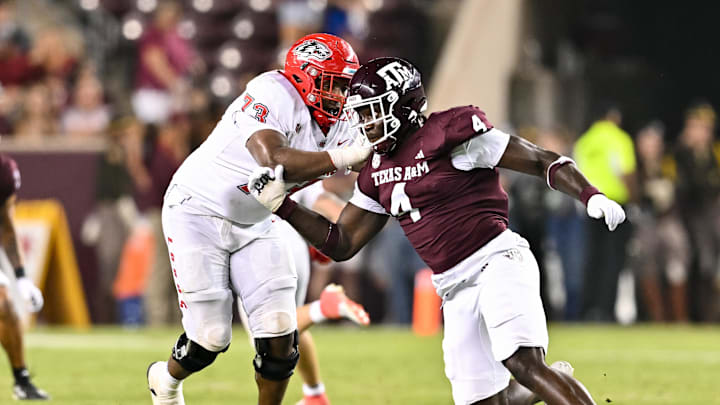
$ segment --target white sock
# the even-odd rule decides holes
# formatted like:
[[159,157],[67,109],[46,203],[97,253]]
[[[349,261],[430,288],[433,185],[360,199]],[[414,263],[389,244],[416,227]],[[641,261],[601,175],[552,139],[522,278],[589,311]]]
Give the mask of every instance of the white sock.
[[318,384],[314,386],[310,386],[306,384],[303,384],[302,391],[303,389],[303,394],[306,396],[315,396],[323,394],[325,391],[325,387],[323,383],[318,383]]
[[315,323],[319,323],[323,322],[328,319],[322,312],[320,302],[318,299],[310,304],[309,315],[311,320]]

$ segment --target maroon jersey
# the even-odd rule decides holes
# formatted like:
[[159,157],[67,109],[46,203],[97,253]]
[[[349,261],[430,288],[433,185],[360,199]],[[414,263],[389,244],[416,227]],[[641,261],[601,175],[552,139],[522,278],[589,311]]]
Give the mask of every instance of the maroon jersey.
[[14,160],[8,156],[0,154],[0,204],[5,204],[9,197],[15,193],[20,187],[21,182],[20,177],[20,173]]
[[506,229],[508,225],[508,204],[507,195],[500,185],[498,170],[477,168],[466,172],[453,167],[451,160],[451,150],[476,136],[480,136],[492,128],[482,111],[470,105],[432,114],[422,128],[399,144],[397,150],[389,156],[373,156],[360,172],[357,183],[361,192],[381,204],[385,211],[398,219],[407,237],[421,257],[436,273],[440,273],[456,265]]

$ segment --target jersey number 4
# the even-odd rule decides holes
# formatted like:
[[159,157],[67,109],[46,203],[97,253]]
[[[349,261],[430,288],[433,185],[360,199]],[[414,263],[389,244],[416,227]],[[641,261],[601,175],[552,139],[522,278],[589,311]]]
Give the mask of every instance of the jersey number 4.
[[422,217],[418,208],[413,208],[409,198],[405,191],[406,182],[401,182],[394,185],[391,196],[391,213],[393,216],[398,217],[406,214],[410,214],[410,217],[413,222],[419,221]]
[[487,131],[488,129],[485,123],[478,115],[473,115],[472,118],[472,123],[474,132],[478,133],[483,132],[483,133]]
[[264,104],[260,103],[254,103],[254,98],[248,94],[244,94],[244,104],[240,111],[246,112],[244,111],[252,104],[256,114],[252,117],[258,121],[262,123],[266,123],[266,117],[268,113],[268,108]]

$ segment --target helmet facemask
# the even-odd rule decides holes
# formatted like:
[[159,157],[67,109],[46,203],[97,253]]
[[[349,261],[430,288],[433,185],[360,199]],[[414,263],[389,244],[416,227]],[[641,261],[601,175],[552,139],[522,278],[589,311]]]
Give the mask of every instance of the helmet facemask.
[[[393,150],[398,140],[396,134],[402,125],[400,119],[393,114],[394,109],[399,97],[396,91],[391,90],[379,95],[363,99],[360,95],[353,95],[347,98],[345,110],[350,119],[352,129],[358,129],[369,144],[373,146],[374,151],[379,154],[385,154]],[[382,121],[383,129],[383,135],[374,141],[369,138],[367,132],[367,126],[378,123]]]
[[[332,121],[345,120],[345,115],[343,112],[349,87],[348,87],[352,74],[341,73],[324,71],[320,71],[311,65],[307,70],[308,75],[314,80],[314,86],[307,98],[308,105],[325,115]],[[342,94],[338,94],[332,91],[337,86],[342,86]]]

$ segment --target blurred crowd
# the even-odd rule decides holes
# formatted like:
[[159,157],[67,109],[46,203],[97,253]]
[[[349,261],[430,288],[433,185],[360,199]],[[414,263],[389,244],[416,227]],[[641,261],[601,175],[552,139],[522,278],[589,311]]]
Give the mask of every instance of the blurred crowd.
[[[390,53],[421,62],[425,54],[422,43],[409,39],[427,38],[426,21],[433,2],[422,0],[102,0],[60,1],[38,0],[0,0],[0,135],[6,140],[40,149],[47,140],[69,145],[100,144],[105,152],[99,165],[96,189],[97,208],[86,216],[81,234],[82,242],[96,248],[98,289],[89,297],[94,321],[157,324],[173,322],[179,315],[160,222],[162,199],[172,175],[184,158],[208,136],[225,107],[242,91],[247,81],[261,72],[282,67],[287,48],[301,36],[314,32],[329,32],[349,40],[363,60]],[[325,283],[343,278],[356,298],[364,292],[357,260],[342,267],[353,270],[341,276],[321,264],[309,300],[317,297]],[[329,182],[338,194],[348,199],[352,178]],[[414,29],[386,29],[390,20]],[[365,47],[364,39],[373,36],[372,46]]]
[[[227,104],[243,90],[245,83],[259,72],[281,67],[286,48],[305,33],[328,32],[347,38],[363,61],[380,55],[407,57],[428,74],[432,69],[432,33],[428,29],[429,9],[440,6],[430,0],[82,0],[78,1],[0,0],[0,135],[32,146],[51,138],[81,143],[91,140],[105,144],[96,184],[97,207],[86,219],[82,234],[83,241],[96,247],[99,287],[93,321],[159,324],[173,322],[179,314],[160,224],[162,198],[172,175],[184,158],[206,138]],[[517,134],[556,152],[572,156],[591,182],[625,207],[630,221],[612,233],[586,217],[583,206],[535,179],[502,172],[511,203],[511,226],[529,240],[543,271],[543,295],[549,319],[616,322],[617,291],[622,275],[632,271],[638,320],[720,322],[720,148],[714,139],[716,115],[713,106],[701,102],[688,107],[681,134],[666,134],[661,120],[650,122],[639,132],[628,135],[622,128],[622,109],[611,104],[602,107],[585,133],[573,134],[560,126],[553,128],[517,128]],[[385,231],[354,259],[344,263],[315,263],[308,300],[316,299],[326,282],[341,281],[350,297],[366,305],[374,319],[397,323],[411,323],[414,274],[425,267],[392,220]],[[146,262],[147,274],[135,274],[124,265],[133,242],[144,242],[154,246]],[[352,192],[352,177],[342,176],[331,180],[327,187],[346,200]],[[139,295],[117,283],[122,278],[145,278]]]
[[[613,232],[609,232],[601,221],[588,219],[581,204],[565,195],[550,191],[543,182],[526,176],[509,175],[506,180],[511,206],[511,227],[526,237],[541,265],[544,284],[542,293],[549,318],[559,320],[608,322],[642,320],[661,322],[720,322],[720,211],[720,147],[715,138],[716,112],[710,104],[700,101],[689,106],[684,117],[684,126],[679,134],[666,134],[661,120],[650,122],[633,135],[622,130],[622,111],[617,105],[607,104],[599,109],[595,121],[577,138],[558,128],[540,130],[532,128],[519,131],[522,135],[549,149],[572,156],[591,183],[625,208],[629,220]],[[629,300],[634,313],[623,313],[622,302]],[[634,281],[623,287],[622,279]]]

